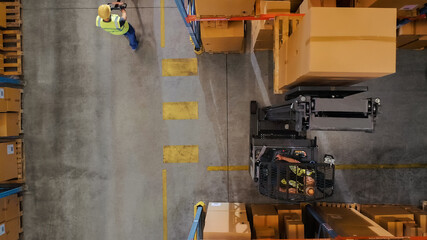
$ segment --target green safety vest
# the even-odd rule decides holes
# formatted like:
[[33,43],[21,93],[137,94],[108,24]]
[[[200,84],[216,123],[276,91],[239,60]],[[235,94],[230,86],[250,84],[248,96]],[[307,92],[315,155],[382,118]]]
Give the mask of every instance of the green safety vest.
[[103,19],[98,16],[97,15],[96,22],[96,26],[99,27],[103,28],[106,31],[114,35],[122,35],[128,32],[129,28],[129,23],[126,21],[124,25],[121,28],[120,25],[120,16],[116,14],[111,14],[110,20],[112,21],[108,22],[103,21]]

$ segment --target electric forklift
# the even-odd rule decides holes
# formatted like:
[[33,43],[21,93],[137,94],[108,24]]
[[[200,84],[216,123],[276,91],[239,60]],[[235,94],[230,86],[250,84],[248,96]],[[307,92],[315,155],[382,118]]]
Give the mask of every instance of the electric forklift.
[[260,107],[256,101],[250,102],[250,145],[249,172],[253,180],[257,185],[260,193],[268,197],[287,202],[302,202],[319,200],[332,196],[334,191],[335,161],[332,155],[326,155],[320,160],[318,153],[317,138],[311,139],[307,137],[307,132],[311,130],[358,131],[373,132],[376,118],[380,104],[380,98],[360,98],[356,95],[367,91],[368,87],[353,87],[299,86],[288,91],[284,96],[284,103],[276,106]]

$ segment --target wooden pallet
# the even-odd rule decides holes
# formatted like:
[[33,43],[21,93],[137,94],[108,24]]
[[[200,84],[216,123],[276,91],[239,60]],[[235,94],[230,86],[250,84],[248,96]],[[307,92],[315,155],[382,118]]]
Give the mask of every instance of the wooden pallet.
[[4,51],[8,51],[19,52],[22,50],[21,43],[21,35],[22,35],[20,30],[2,30],[4,31],[0,31],[0,50]]
[[8,53],[0,54],[0,74],[9,76],[12,75],[22,75],[22,58],[21,53],[15,52],[6,52]]
[[19,27],[20,27],[22,23],[21,16],[21,4],[18,2],[0,2],[0,27],[4,28]]

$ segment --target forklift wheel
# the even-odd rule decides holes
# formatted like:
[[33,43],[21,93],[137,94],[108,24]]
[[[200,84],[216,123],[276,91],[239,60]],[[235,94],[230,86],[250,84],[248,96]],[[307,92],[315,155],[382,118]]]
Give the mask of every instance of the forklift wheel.
[[251,115],[252,114],[256,114],[258,109],[257,102],[255,101],[251,101],[250,108]]

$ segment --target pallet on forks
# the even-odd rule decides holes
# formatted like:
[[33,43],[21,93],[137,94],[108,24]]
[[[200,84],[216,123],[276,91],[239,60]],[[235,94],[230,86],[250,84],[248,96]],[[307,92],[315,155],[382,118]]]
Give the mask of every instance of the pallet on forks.
[[22,23],[21,16],[21,4],[18,2],[0,2],[0,27],[5,28],[18,28],[20,27]]

